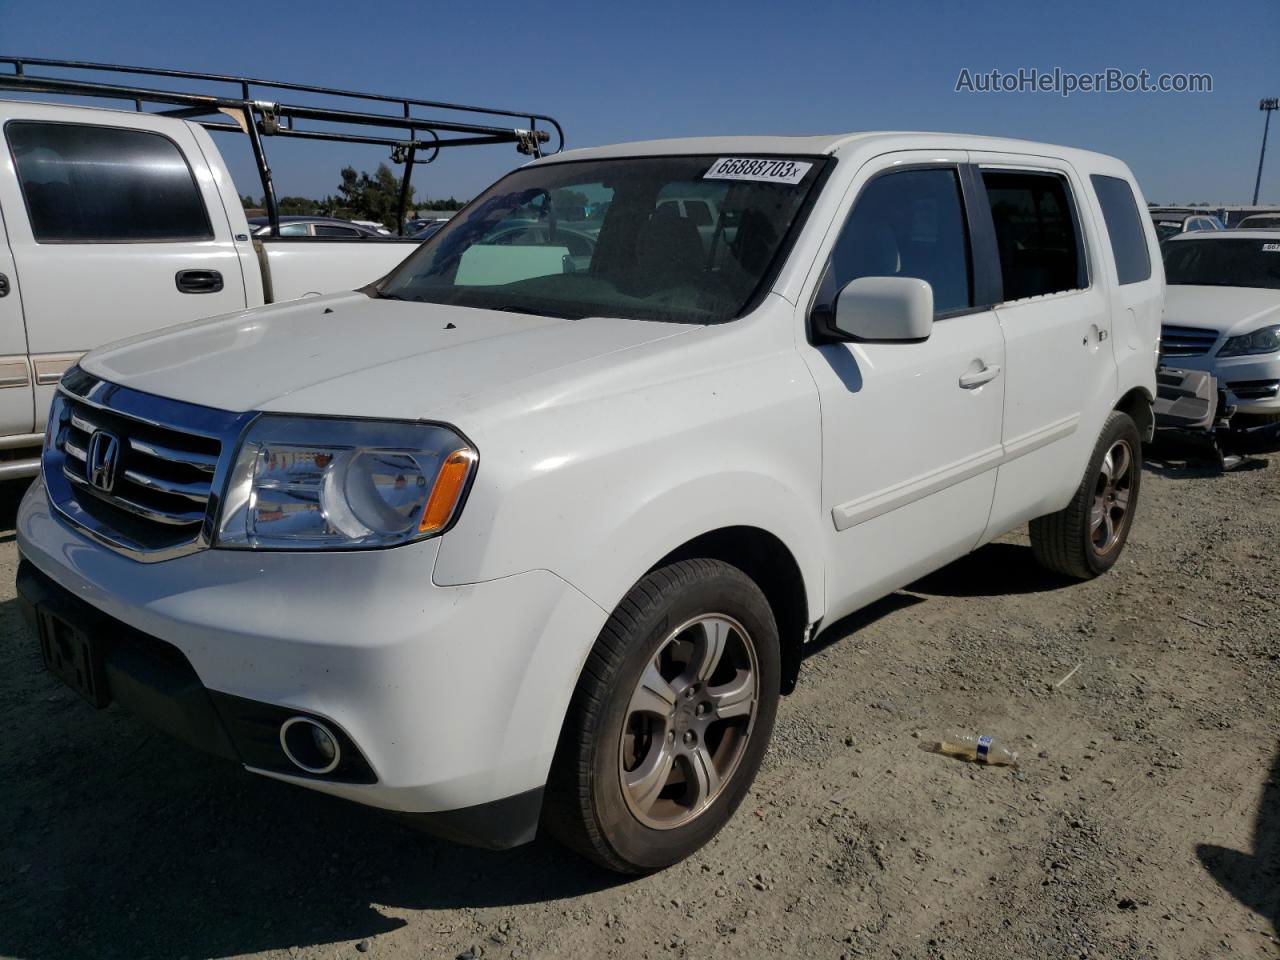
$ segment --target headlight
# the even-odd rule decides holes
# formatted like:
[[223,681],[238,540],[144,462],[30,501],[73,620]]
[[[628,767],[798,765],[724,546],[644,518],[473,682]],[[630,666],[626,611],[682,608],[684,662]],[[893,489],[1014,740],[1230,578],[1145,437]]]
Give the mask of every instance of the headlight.
[[437,425],[263,415],[252,424],[241,445],[220,514],[216,546],[237,548],[318,549],[388,547],[442,533],[456,514],[476,466],[477,452],[455,432]]
[[1280,351],[1280,324],[1257,330],[1250,334],[1229,338],[1218,352],[1218,357],[1226,357],[1272,353]]

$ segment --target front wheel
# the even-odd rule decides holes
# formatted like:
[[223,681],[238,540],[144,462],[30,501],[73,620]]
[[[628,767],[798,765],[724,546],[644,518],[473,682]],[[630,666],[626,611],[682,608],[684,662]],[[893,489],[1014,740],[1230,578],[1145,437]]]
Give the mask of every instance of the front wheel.
[[628,873],[652,872],[684,859],[709,841],[730,818],[751,785],[767,747],[779,697],[780,665],[778,633],[770,607],[758,586],[737,568],[713,559],[681,561],[651,572],[635,586],[611,616],[588,658],[568,713],[549,784],[544,823],[562,842],[607,868]]
[[1140,492],[1142,456],[1141,437],[1134,421],[1125,413],[1114,410],[1109,416],[1099,437],[1082,481],[1071,501],[1063,510],[1031,520],[1030,537],[1034,555],[1041,565],[1056,572],[1081,579],[1089,579],[1104,573],[1118,560],[1129,535]]

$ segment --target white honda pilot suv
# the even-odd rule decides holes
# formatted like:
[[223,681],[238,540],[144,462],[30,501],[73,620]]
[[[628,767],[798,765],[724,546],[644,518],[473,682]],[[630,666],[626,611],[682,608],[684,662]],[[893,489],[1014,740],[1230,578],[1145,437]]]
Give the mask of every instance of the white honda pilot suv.
[[780,695],[794,685],[804,643],[820,628],[1028,521],[1035,557],[1066,576],[1090,578],[1114,565],[1134,521],[1143,441],[1149,436],[1164,279],[1143,197],[1123,162],[1079,150],[966,135],[875,134],[674,140],[573,151],[533,162],[496,182],[386,277],[359,291],[252,309],[95,350],[63,378],[51,413],[41,476],[20,506],[18,583],[48,667],[99,707],[114,701],[177,736],[261,774],[420,819],[440,834],[497,848],[526,842],[540,825],[607,868],[638,873],[671,865],[709,841],[745,797],[767,747]]

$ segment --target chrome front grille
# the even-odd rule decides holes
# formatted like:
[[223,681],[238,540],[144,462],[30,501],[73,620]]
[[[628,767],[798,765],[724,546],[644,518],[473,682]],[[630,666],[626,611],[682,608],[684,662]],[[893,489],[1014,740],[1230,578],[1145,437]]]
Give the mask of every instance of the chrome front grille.
[[1218,331],[1204,328],[1169,325],[1163,325],[1161,335],[1161,355],[1167,357],[1185,357],[1206,355],[1212,348],[1219,337]]
[[107,545],[142,560],[165,559],[209,545],[226,458],[251,414],[236,414],[144,394],[98,380],[76,368],[63,379],[51,413],[51,438],[44,455],[44,474],[51,501],[63,515]]
[[[99,499],[108,506],[148,521],[177,528],[203,524],[210,496],[212,477],[218,463],[221,445],[215,440],[139,423],[69,398],[65,425],[56,439],[64,455],[63,474],[78,488]],[[103,432],[119,441],[119,453],[108,490],[93,485],[89,459],[89,448],[93,435]]]

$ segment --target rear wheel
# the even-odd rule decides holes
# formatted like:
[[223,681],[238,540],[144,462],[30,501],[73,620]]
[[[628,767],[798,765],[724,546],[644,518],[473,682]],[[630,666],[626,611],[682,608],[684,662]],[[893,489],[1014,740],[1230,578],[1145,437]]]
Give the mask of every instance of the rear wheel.
[[777,629],[769,605],[757,585],[738,569],[717,560],[682,561],[650,573],[632,589],[608,621],[586,664],[567,717],[548,790],[545,824],[561,841],[608,868],[629,874],[661,869],[690,855],[717,834],[745,796],[767,748],[778,701],[780,664]]
[[1125,413],[1113,411],[1108,418],[1096,444],[1084,477],[1071,502],[1063,510],[1031,520],[1030,535],[1034,555],[1040,564],[1053,571],[1081,579],[1092,578],[1108,570],[1120,556],[1129,534],[1140,491],[1142,455],[1141,437],[1133,420]]

